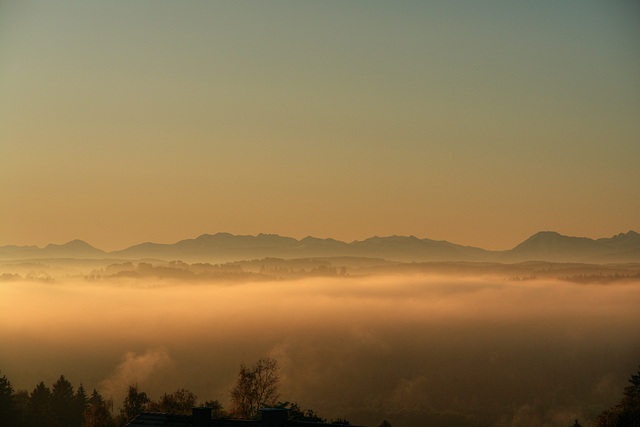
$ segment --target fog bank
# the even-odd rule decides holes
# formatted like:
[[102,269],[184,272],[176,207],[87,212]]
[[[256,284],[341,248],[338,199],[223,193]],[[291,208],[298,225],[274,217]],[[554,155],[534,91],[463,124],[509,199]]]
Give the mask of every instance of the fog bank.
[[231,284],[182,284],[176,281],[150,280],[76,281],[44,282],[25,280],[0,282],[0,368],[17,389],[32,390],[41,379],[49,386],[63,373],[76,387],[81,381],[89,391],[95,387],[119,406],[128,384],[135,382],[154,399],[183,387],[193,391],[201,400],[217,399],[226,405],[241,362],[252,363],[260,357],[275,357],[281,365],[281,400],[295,401],[328,418],[344,417],[356,424],[378,425],[386,417],[395,427],[425,424],[439,425],[568,426],[578,417],[582,425],[619,400],[628,377],[640,363],[640,283],[589,285],[547,280],[510,281],[501,279],[414,274],[357,278],[344,277]]

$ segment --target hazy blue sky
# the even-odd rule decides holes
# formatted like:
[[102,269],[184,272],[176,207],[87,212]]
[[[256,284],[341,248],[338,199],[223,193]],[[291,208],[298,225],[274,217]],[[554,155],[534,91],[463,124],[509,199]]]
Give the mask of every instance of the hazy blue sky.
[[104,249],[117,249],[146,240],[165,242],[221,231],[239,234],[277,233],[300,238],[309,235],[350,240],[376,235],[409,234],[494,249],[508,249],[538,230],[554,230],[564,234],[601,237],[640,228],[640,5],[635,1],[275,1],[265,2],[163,1],[63,1],[1,0],[0,13],[0,244],[43,244],[80,238]]

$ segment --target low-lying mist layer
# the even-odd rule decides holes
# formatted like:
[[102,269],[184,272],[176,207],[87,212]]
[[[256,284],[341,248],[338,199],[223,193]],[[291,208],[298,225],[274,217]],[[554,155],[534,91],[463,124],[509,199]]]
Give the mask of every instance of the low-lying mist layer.
[[61,374],[90,390],[96,387],[119,406],[129,384],[136,383],[154,399],[183,387],[195,393],[201,401],[215,398],[226,404],[241,362],[251,363],[262,357],[276,357],[281,367],[281,400],[295,401],[327,417],[344,417],[357,424],[377,425],[386,417],[394,426],[439,425],[567,426],[578,417],[583,425],[617,401],[629,375],[640,363],[640,282],[588,285],[547,279],[513,280],[485,277],[425,274],[414,274],[320,277],[283,281],[266,281],[220,284],[124,278],[89,281],[82,278],[51,281],[26,280],[0,280],[0,368],[17,389],[33,389],[39,380],[51,385]]

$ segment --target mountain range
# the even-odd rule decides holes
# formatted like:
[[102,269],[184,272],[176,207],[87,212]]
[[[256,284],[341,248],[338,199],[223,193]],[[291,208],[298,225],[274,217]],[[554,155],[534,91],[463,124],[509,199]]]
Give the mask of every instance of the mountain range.
[[558,262],[584,262],[593,263],[640,262],[640,234],[633,231],[618,234],[610,238],[591,239],[586,237],[572,237],[549,231],[543,231],[535,234],[510,250],[494,251],[442,241],[406,236],[373,237],[349,243],[329,238],[325,239],[306,237],[300,240],[293,238],[271,234],[245,235],[233,235],[228,233],[204,234],[196,238],[182,240],[172,244],[146,243],[135,245],[119,251],[105,252],[81,240],[73,240],[62,245],[50,244],[42,248],[34,246],[0,246],[0,259],[7,260],[43,258],[120,259],[145,259],[180,260],[194,262],[222,262],[270,257],[285,258],[295,258],[348,256],[377,258],[407,262],[444,261],[493,262],[553,261]]

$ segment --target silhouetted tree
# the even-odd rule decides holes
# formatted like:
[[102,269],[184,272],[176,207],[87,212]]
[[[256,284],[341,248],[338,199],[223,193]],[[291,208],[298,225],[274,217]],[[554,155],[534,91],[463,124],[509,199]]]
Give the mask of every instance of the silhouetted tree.
[[196,403],[197,397],[191,392],[184,389],[179,389],[175,393],[167,395],[166,392],[163,397],[157,402],[149,402],[149,410],[156,412],[160,412],[174,414],[191,414],[192,410]]
[[85,390],[81,382],[74,396],[72,408],[74,419],[74,425],[81,426],[84,424],[84,415],[86,410],[88,406],[88,398]]
[[245,364],[241,364],[237,382],[231,393],[233,404],[233,415],[243,418],[252,418],[256,416],[259,409],[274,405],[278,396],[277,392],[279,379],[278,372],[277,361],[273,359],[268,358],[258,360],[258,362],[249,369]]
[[640,427],[640,368],[636,375],[632,375],[629,381],[631,385],[624,388],[623,397],[619,404],[605,411],[596,419],[596,427]]
[[[97,390],[94,389],[88,401],[88,406],[85,412],[85,427],[113,427],[117,424],[111,415],[112,403],[111,401],[105,401]],[[127,422],[125,421],[122,425],[123,425]]]
[[142,412],[146,410],[150,402],[150,401],[145,392],[139,391],[137,383],[129,386],[127,395],[123,401],[123,405],[120,411],[120,415],[118,417],[118,424],[122,426]]
[[6,425],[8,426],[17,424],[18,414],[14,405],[13,396],[14,389],[13,388],[10,381],[3,375],[0,379],[0,425]]
[[55,426],[64,427],[76,427],[74,413],[74,392],[71,383],[65,379],[64,375],[61,375],[52,388],[52,394],[51,398],[52,404],[52,417]]
[[13,400],[14,406],[17,412],[16,427],[26,427],[28,424],[28,415],[29,393],[25,390],[21,390],[13,393]]
[[574,423],[571,427],[582,427],[579,423],[577,419],[576,419]]
[[383,420],[379,426],[380,427],[391,427],[390,421],[389,423],[386,419],[384,420]]
[[30,395],[28,405],[28,418],[31,424],[35,426],[41,426],[48,427],[53,425],[52,412],[52,394],[50,389],[41,381],[35,388]]

